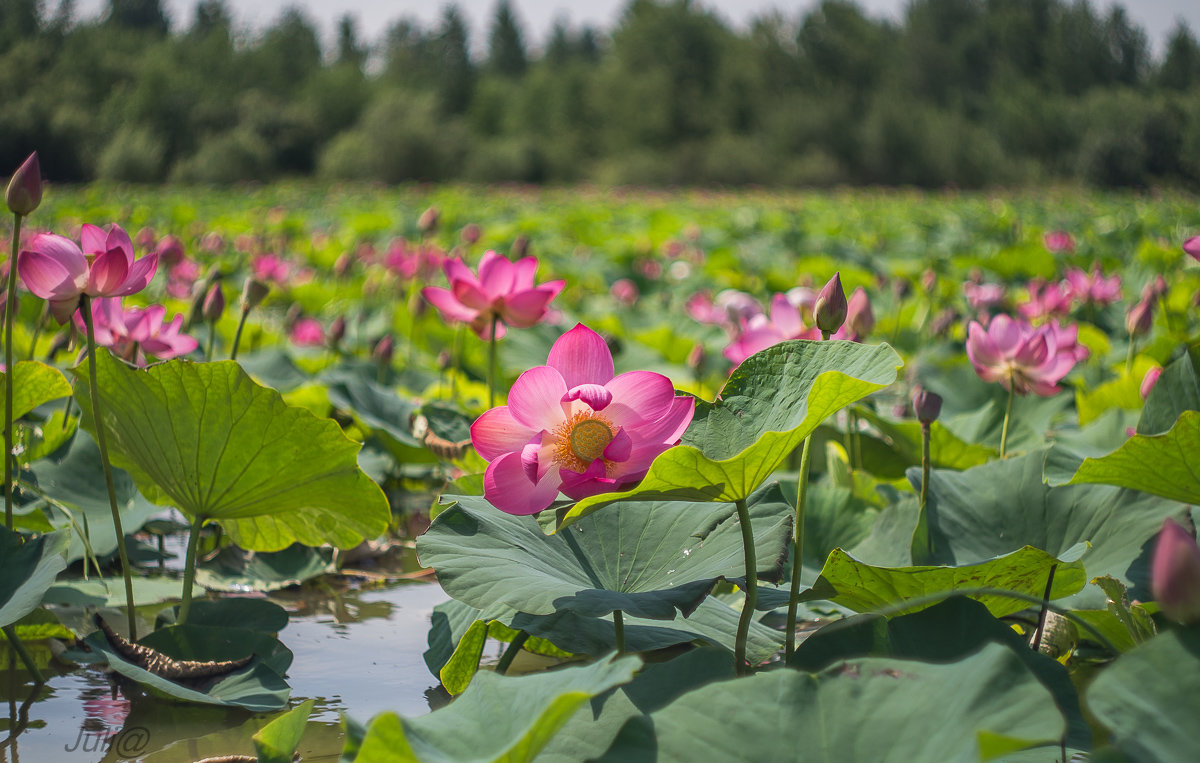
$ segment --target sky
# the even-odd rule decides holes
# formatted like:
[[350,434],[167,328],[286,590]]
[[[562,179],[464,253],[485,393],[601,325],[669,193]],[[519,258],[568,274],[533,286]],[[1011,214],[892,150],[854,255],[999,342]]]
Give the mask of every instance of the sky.
[[[253,31],[270,24],[288,6],[300,6],[320,25],[327,41],[331,41],[334,24],[343,14],[349,13],[357,18],[360,37],[369,43],[378,40],[393,21],[403,17],[415,17],[431,27],[440,17],[443,3],[438,0],[226,0],[238,24]],[[572,25],[590,24],[603,29],[613,28],[628,0],[510,0],[526,34],[527,44],[538,45],[545,39],[556,18],[564,18]],[[1177,18],[1184,20],[1195,34],[1200,35],[1200,3],[1195,0],[1127,0],[1121,3],[1129,15],[1147,32],[1154,51],[1160,51]],[[772,9],[794,18],[815,4],[815,0],[698,0],[698,4],[715,10],[733,25],[742,25]],[[474,44],[481,45],[498,0],[457,0],[457,4],[471,21]],[[859,0],[859,5],[872,15],[899,18],[908,0]],[[185,27],[192,22],[196,0],[164,0],[175,28]],[[107,0],[77,0],[76,7],[80,17],[94,16],[107,6]],[[1113,4],[1105,0],[1092,0],[1094,7],[1106,10]]]

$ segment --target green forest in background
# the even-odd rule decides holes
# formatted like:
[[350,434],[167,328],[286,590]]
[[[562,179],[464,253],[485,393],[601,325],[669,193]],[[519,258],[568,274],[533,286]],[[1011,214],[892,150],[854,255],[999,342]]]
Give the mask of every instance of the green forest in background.
[[1102,11],[1082,0],[913,0],[899,21],[871,17],[853,2],[827,0],[797,14],[761,16],[744,29],[732,28],[698,2],[632,0],[609,31],[556,25],[547,40],[532,44],[508,1],[498,1],[484,40],[472,40],[462,11],[449,4],[432,27],[404,18],[369,40],[349,15],[341,19],[333,48],[324,50],[316,22],[294,8],[254,35],[241,31],[222,0],[200,0],[188,20],[168,19],[160,0],[111,0],[97,20],[78,20],[72,0],[4,0],[0,5],[0,166],[14,167],[35,148],[50,180],[216,183],[296,177],[404,181],[821,186],[851,184],[980,187],[1075,182],[1104,186],[1200,186],[1200,46],[1191,31],[1179,24],[1156,56],[1146,35],[1119,5]]

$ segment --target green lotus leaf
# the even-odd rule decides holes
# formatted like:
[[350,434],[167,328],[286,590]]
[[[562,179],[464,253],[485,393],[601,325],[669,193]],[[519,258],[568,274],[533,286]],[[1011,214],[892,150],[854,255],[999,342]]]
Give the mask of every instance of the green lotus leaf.
[[[130,472],[142,493],[156,503],[174,505],[187,515],[218,521],[240,547],[275,552],[297,541],[312,546],[327,544],[347,548],[384,532],[390,517],[389,505],[380,488],[357,465],[358,444],[347,438],[335,422],[285,404],[277,391],[255,384],[235,362],[194,363],[178,359],[140,369],[131,368],[104,351],[97,353],[98,384],[113,463]],[[76,395],[90,432],[94,430],[89,394]],[[84,363],[74,373],[87,376]]]
[[1080,425],[1086,425],[1104,413],[1114,408],[1142,410],[1144,403],[1140,393],[1140,386],[1147,371],[1156,364],[1144,356],[1138,356],[1132,369],[1128,372],[1122,367],[1117,378],[1090,389],[1077,388],[1076,393],[1076,407]]
[[782,669],[728,681],[715,681],[683,696],[661,710],[627,724],[601,761],[689,760],[853,760],[887,762],[987,760],[1024,749],[1044,746],[1056,752],[1066,727],[1050,693],[1008,647],[990,643],[976,654],[948,665],[884,658],[863,658],[844,661],[817,675]]
[[253,739],[258,763],[292,763],[294,754],[304,732],[310,715],[315,704],[315,700],[311,699],[275,718],[254,734]]
[[713,404],[698,400],[695,416],[681,443],[656,458],[644,480],[631,490],[588,497],[578,502],[560,517],[559,529],[608,504],[632,499],[647,500],[733,501],[747,498],[776,470],[796,447],[828,417],[845,406],[893,383],[902,360],[890,346],[838,341],[826,342],[795,340],[779,343],[747,359],[733,373]]
[[224,548],[212,559],[199,565],[196,572],[196,582],[208,590],[228,592],[273,591],[300,584],[307,580],[335,571],[332,550],[314,548],[298,544],[294,544],[280,551],[247,553],[235,547]]
[[1169,430],[1184,411],[1200,411],[1200,373],[1197,369],[1196,351],[1189,351],[1165,367],[1146,400],[1137,428],[1138,434],[1146,435],[1159,434]]
[[[37,361],[25,360],[14,364],[15,383],[13,389],[13,421],[17,420],[42,404],[71,394],[71,385],[62,372],[55,368]],[[5,396],[9,377],[8,373],[0,371],[0,400]]]
[[601,660],[591,665],[509,678],[487,671],[479,673],[461,697],[447,707],[417,718],[405,718],[393,713],[384,713],[371,720],[361,741],[352,740],[342,759],[356,763],[377,763],[403,761],[485,760],[518,763],[532,761],[547,743],[590,698],[631,680],[640,662],[636,657]]
[[1086,697],[1088,708],[1111,733],[1113,746],[1131,760],[1166,763],[1194,759],[1196,752],[1196,720],[1200,715],[1200,628],[1193,626],[1168,631],[1124,654],[1101,672],[1087,690]]
[[[997,451],[983,445],[965,442],[936,420],[930,427],[931,440],[930,455],[932,466],[953,469],[965,469],[985,463],[996,455]],[[922,443],[921,424],[914,420],[900,421],[888,419],[865,407],[856,407],[856,412],[890,440],[894,449],[911,465],[919,465],[921,461]]]
[[[800,601],[828,600],[858,612],[877,610],[928,595],[975,588],[997,588],[1039,598],[1044,594],[1048,577],[1054,567],[1054,576],[1049,599],[1058,599],[1078,592],[1086,583],[1085,570],[1079,558],[1085,548],[1080,545],[1057,558],[1041,550],[1027,546],[1009,554],[989,560],[961,566],[919,566],[900,568],[879,567],[861,563],[839,548],[830,554],[815,585],[800,595]],[[994,616],[999,617],[1028,608],[1028,602],[996,594],[977,594],[970,597],[985,605]],[[931,605],[927,603],[903,609],[898,614],[914,612]]]
[[23,542],[20,534],[0,525],[0,627],[7,626],[18,621],[37,608],[59,572],[65,569],[67,563],[65,557],[70,535],[69,531],[59,531],[41,535]]
[[[286,609],[267,599],[244,597],[229,597],[213,599],[198,599],[192,602],[187,625],[223,628],[236,628],[274,634],[284,629],[290,620]],[[156,617],[156,629],[177,623],[178,607],[172,607],[159,612]]]
[[[439,581],[449,596],[482,610],[500,605],[537,616],[570,610],[591,618],[620,610],[631,616],[670,620],[679,612],[687,616],[698,606],[718,579],[745,575],[741,532],[734,507],[728,504],[671,502],[631,502],[578,523],[569,532],[546,536],[534,517],[506,515],[479,497],[453,496],[456,505],[442,512],[416,545],[422,564],[437,569]],[[791,509],[774,485],[755,494],[749,506],[762,577],[778,579],[791,530]]]
[[417,410],[417,405],[400,397],[394,392],[379,385],[361,372],[340,368],[322,375],[321,379],[326,385],[330,402],[336,407],[349,412],[371,429],[384,432],[403,445],[415,448],[423,447],[412,435],[410,420]]
[[[1084,541],[1090,546],[1082,559],[1090,577],[1110,575],[1136,588],[1134,598],[1152,599],[1143,587],[1149,579],[1146,546],[1156,537],[1166,516],[1180,517],[1185,509],[1180,504],[1132,491],[1097,485],[1050,487],[1043,483],[1042,453],[996,461],[962,472],[935,470],[931,471],[927,508],[933,546],[931,554],[913,559],[916,564],[964,565],[982,562],[1028,545],[1058,556]],[[1072,606],[1104,607],[1102,591],[1091,587],[1069,601]],[[915,469],[908,473],[915,489],[920,489],[920,471]]]
[[1045,476],[1051,485],[1095,483],[1119,486],[1186,503],[1200,503],[1200,472],[1197,468],[1197,455],[1200,451],[1200,411],[1189,410],[1182,412],[1170,430],[1162,434],[1133,436],[1114,452],[1099,458],[1083,457],[1061,448],[1053,449],[1046,461]]

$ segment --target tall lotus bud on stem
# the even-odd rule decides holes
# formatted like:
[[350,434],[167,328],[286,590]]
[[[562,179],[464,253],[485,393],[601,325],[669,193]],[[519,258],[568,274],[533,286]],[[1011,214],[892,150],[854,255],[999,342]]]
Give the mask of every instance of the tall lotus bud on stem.
[[852,334],[852,339],[860,341],[868,336],[875,326],[875,317],[867,294],[861,286],[856,288],[849,299],[846,320],[847,324]]
[[223,315],[226,306],[226,302],[221,283],[217,280],[209,289],[204,298],[202,312],[205,321],[209,323],[216,323]]
[[435,206],[431,206],[423,211],[419,217],[417,224],[419,232],[426,237],[432,235],[436,232],[440,219],[440,210]]
[[510,257],[517,259],[523,258],[528,255],[530,246],[530,239],[523,234],[516,237],[513,242],[510,253]]
[[26,216],[32,213],[40,204],[42,196],[42,181],[38,156],[36,150],[25,160],[12,176],[6,190],[5,199],[10,211],[19,216]]
[[474,223],[468,223],[461,231],[460,235],[461,239],[467,246],[471,246],[478,242],[481,237],[481,229],[479,225]]
[[336,350],[345,336],[347,325],[344,316],[338,316],[331,325],[328,334],[329,340],[331,348]]
[[825,339],[840,329],[846,318],[848,310],[848,305],[842,284],[840,280],[840,272],[835,272],[834,276],[829,280],[818,295],[813,307],[815,322]]
[[919,422],[923,425],[929,425],[939,417],[943,401],[941,397],[934,393],[919,386],[915,388],[912,400],[914,410]]
[[1126,373],[1132,372],[1134,358],[1136,353],[1136,339],[1149,333],[1153,324],[1153,310],[1155,298],[1149,286],[1144,292],[1141,300],[1131,307],[1126,317],[1126,327],[1129,334],[1129,345],[1126,366]]
[[1151,569],[1151,589],[1163,613],[1172,619],[1184,624],[1200,621],[1200,550],[1194,535],[1174,520],[1169,518],[1164,521],[1156,547]]
[[230,359],[236,360],[242,334],[250,311],[264,300],[269,292],[269,287],[261,281],[251,278],[247,278],[244,284],[241,300],[241,313],[232,346]]
[[394,340],[390,334],[381,338],[373,349],[372,354],[378,365],[377,379],[379,384],[383,385],[386,381],[387,373],[390,369],[392,360],[394,353]]
[[1149,369],[1144,376],[1139,389],[1140,395],[1143,400],[1147,399],[1158,381],[1163,369],[1159,366],[1154,366]]
[[926,508],[931,465],[931,425],[939,417],[943,401],[939,395],[918,386],[914,391],[912,402],[915,413],[921,426],[922,442],[922,478],[920,490],[918,525],[913,537],[914,560],[919,559],[923,561],[931,557],[933,552],[933,537],[929,526]]

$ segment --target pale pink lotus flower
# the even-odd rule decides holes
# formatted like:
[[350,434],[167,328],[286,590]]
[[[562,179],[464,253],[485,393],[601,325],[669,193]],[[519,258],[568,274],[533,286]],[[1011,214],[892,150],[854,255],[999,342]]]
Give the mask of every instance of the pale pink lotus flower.
[[1098,265],[1095,265],[1089,273],[1077,268],[1066,270],[1063,288],[1071,298],[1083,304],[1103,306],[1118,302],[1121,298],[1121,278],[1117,273],[1105,278]]
[[1186,529],[1173,519],[1167,517],[1159,534],[1151,567],[1151,588],[1155,599],[1163,613],[1175,621],[1186,624],[1200,620],[1200,548],[1193,532]]
[[978,313],[985,313],[994,307],[1002,306],[1006,298],[1006,292],[1004,286],[998,284],[986,283],[966,282],[963,287],[964,293],[971,308]]
[[1147,399],[1158,381],[1163,369],[1159,366],[1152,366],[1145,374],[1139,388],[1140,395],[1143,400]]
[[723,351],[726,358],[736,366],[755,353],[786,340],[797,339],[821,340],[822,334],[819,328],[805,326],[800,309],[789,300],[785,294],[776,294],[772,299],[770,317],[758,314],[746,321],[740,332]]
[[[169,322],[165,322],[166,308],[160,304],[143,307],[123,308],[121,298],[101,298],[93,301],[91,307],[96,345],[110,348],[113,353],[129,361],[145,366],[145,355],[150,355],[162,361],[188,354],[198,348],[197,340],[181,332],[184,316],[177,313]],[[74,315],[74,321],[80,332],[86,329],[81,312]]]
[[300,347],[323,346],[325,342],[324,329],[319,321],[310,317],[302,317],[295,321],[290,332],[290,339],[293,344]]
[[293,274],[293,266],[287,261],[275,254],[259,254],[251,259],[251,270],[254,278],[261,281],[274,283],[280,286],[286,286]]
[[183,261],[186,256],[185,250],[180,239],[173,235],[167,235],[157,242],[155,248],[155,252],[159,255],[160,262],[164,263],[170,267],[173,267]]
[[195,283],[200,276],[200,266],[194,261],[185,257],[168,268],[167,294],[177,299],[188,299],[191,295]]
[[521,516],[545,510],[561,492],[574,499],[625,489],[642,479],[656,456],[678,443],[694,415],[694,398],[676,395],[670,379],[650,371],[631,371],[615,377],[612,357],[604,338],[580,323],[560,337],[551,348],[546,365],[527,370],[514,382],[506,405],[490,409],[475,421],[471,429],[473,446],[488,463],[484,478],[484,497],[501,511]]
[[848,330],[850,340],[860,342],[864,339],[873,331],[875,324],[875,317],[869,297],[863,287],[859,286],[854,291],[848,301],[848,309],[845,323],[839,333],[843,330]]
[[153,253],[135,261],[133,245],[128,235],[119,225],[113,224],[108,232],[94,225],[86,224],[81,227],[81,247],[63,236],[45,233],[32,238],[30,250],[21,251],[18,258],[18,271],[27,288],[38,297],[49,300],[51,313],[58,323],[65,324],[77,308],[83,295],[94,297],[118,297],[136,293],[146,287],[156,271],[159,256]]
[[1183,250],[1190,256],[1200,262],[1200,234],[1189,238],[1183,242]]
[[722,326],[733,334],[737,332],[753,317],[763,314],[762,307],[754,297],[746,293],[733,289],[725,289],[718,293],[714,299],[707,291],[701,291],[692,295],[685,304],[685,309],[691,317],[699,323]]
[[[537,257],[528,256],[514,262],[490,249],[481,258],[478,277],[458,258],[448,259],[444,264],[444,271],[451,288],[426,287],[421,291],[424,298],[436,307],[446,320],[467,323],[481,339],[502,338],[508,326],[527,329],[546,318],[548,304],[564,289],[565,281],[559,280],[538,285],[534,284],[538,263]],[[496,328],[495,337],[491,336],[493,322]]]
[[1028,283],[1029,296],[1027,301],[1017,306],[1018,312],[1027,319],[1033,321],[1065,316],[1071,311],[1072,295],[1070,291],[1062,287],[1057,283],[1047,283],[1041,279],[1034,279]]
[[402,239],[393,239],[383,260],[384,266],[404,281],[418,280],[426,281],[445,265],[446,255],[440,248],[429,244],[412,243]]
[[1044,244],[1049,251],[1054,253],[1065,252],[1073,252],[1075,248],[1075,243],[1071,234],[1060,230],[1057,230],[1044,233]]
[[1031,392],[1044,397],[1059,392],[1058,382],[1081,360],[1087,357],[1088,350],[1077,342],[1078,326],[1072,325],[1064,328],[1056,321],[1035,327],[1001,313],[992,319],[987,329],[974,320],[969,324],[966,344],[967,354],[976,372],[984,381],[1001,383],[1006,389],[1021,395]]

